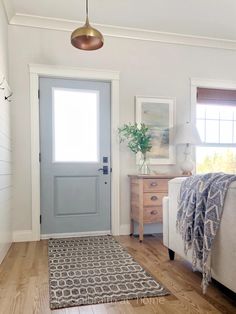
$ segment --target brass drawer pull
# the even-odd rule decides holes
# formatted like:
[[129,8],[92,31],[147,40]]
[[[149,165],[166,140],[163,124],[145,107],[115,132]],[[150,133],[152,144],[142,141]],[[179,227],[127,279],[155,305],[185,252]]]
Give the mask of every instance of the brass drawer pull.
[[158,200],[158,197],[157,196],[153,196],[152,195],[151,200],[154,201]]
[[156,182],[152,182],[151,181],[150,186],[154,187],[158,185]]
[[153,210],[149,213],[151,213],[151,215],[156,215],[157,214],[157,210]]

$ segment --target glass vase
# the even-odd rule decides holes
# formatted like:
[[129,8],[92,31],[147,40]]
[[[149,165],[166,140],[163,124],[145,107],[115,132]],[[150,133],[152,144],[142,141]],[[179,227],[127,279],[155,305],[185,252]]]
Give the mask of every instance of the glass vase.
[[149,161],[146,155],[147,154],[142,154],[139,162],[139,169],[138,167],[139,174],[146,175],[150,174]]

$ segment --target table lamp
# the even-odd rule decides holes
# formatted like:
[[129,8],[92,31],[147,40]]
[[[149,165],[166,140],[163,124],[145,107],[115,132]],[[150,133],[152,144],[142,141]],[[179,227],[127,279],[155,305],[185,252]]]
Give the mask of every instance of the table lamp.
[[189,122],[188,122],[181,125],[177,128],[177,131],[174,140],[174,144],[179,145],[185,145],[185,150],[184,152],[185,156],[184,160],[180,165],[182,172],[183,175],[192,175],[192,171],[194,167],[194,163],[191,158],[191,146],[201,144],[201,140],[199,134],[195,125]]

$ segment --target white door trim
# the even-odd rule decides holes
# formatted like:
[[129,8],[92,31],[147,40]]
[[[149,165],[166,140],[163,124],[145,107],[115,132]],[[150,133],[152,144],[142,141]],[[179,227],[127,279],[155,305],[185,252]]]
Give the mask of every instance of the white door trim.
[[29,66],[30,78],[30,92],[31,114],[31,190],[32,198],[31,202],[32,218],[32,240],[36,241],[40,240],[40,171],[39,154],[40,150],[39,129],[39,102],[38,98],[39,80],[40,76],[47,77],[55,77],[79,79],[85,79],[105,81],[109,81],[111,84],[111,160],[112,167],[111,186],[111,231],[113,235],[119,235],[120,231],[119,185],[119,142],[117,136],[117,129],[119,126],[119,72],[115,71],[111,71],[91,69],[57,66],[48,65],[30,64]]

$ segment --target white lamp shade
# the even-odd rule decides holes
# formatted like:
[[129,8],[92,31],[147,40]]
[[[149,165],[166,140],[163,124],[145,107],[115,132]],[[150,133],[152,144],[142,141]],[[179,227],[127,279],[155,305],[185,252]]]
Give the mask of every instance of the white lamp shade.
[[177,129],[177,131],[174,139],[174,143],[177,144],[189,144],[196,145],[201,144],[201,140],[199,134],[195,125],[191,123],[187,122],[187,123],[180,125]]

